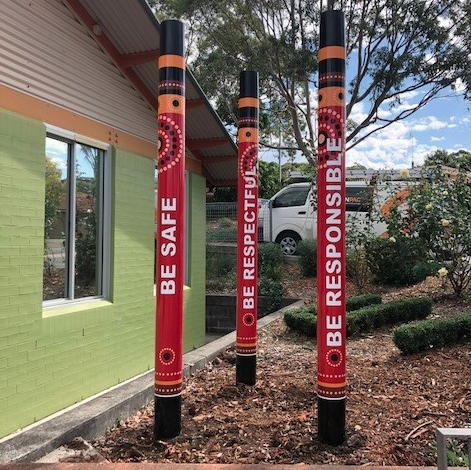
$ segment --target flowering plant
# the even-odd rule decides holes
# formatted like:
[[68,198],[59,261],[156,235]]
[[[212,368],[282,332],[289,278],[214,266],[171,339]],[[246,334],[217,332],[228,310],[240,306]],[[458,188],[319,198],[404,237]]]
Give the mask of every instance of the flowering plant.
[[437,166],[433,180],[425,179],[411,188],[411,192],[408,198],[408,221],[410,230],[407,236],[413,236],[422,239],[427,245],[431,258],[443,266],[439,271],[439,275],[448,278],[455,293],[460,296],[469,287],[471,280],[471,189],[466,183],[466,176],[464,172],[458,171],[455,180],[448,177]]

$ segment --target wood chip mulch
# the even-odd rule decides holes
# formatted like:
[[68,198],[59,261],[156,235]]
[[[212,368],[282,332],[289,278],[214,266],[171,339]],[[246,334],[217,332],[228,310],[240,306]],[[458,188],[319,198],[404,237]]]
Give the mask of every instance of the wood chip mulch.
[[[403,357],[392,343],[391,329],[385,329],[347,341],[347,358],[346,440],[341,446],[330,446],[319,442],[317,434],[316,359],[317,354],[315,341],[289,331],[281,318],[259,331],[257,366],[257,381],[255,386],[235,385],[235,352],[231,349],[185,381],[183,394],[182,431],[177,438],[153,443],[153,406],[146,406],[93,442],[93,446],[108,460],[114,462],[228,463],[394,465],[435,466],[437,461],[435,445],[436,427],[471,427],[471,350],[470,343]],[[420,285],[402,289],[390,289],[383,292],[383,300],[429,294],[434,300],[433,316],[443,316],[470,310],[467,301],[454,299],[446,285],[436,278],[429,278]],[[294,266],[286,266],[286,295],[304,298],[307,304],[314,299],[315,279],[302,279]],[[349,286],[350,295],[355,289]]]

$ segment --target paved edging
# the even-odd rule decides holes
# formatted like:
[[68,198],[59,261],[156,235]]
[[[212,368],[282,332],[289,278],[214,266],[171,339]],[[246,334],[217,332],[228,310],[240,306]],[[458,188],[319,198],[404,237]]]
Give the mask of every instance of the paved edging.
[[[91,439],[103,434],[120,419],[129,416],[153,399],[154,387],[154,371],[151,370],[143,374],[64,410],[20,431],[0,440],[0,464],[11,462],[33,462],[66,443],[79,436],[85,439]],[[183,360],[184,364],[183,375],[187,377],[203,367],[234,344],[236,339],[236,333],[232,332],[184,355]],[[276,319],[281,317],[287,309],[302,305],[303,301],[298,301],[258,320],[258,328],[262,328]],[[60,467],[37,467],[47,469],[55,469]],[[24,466],[12,468],[30,468]],[[0,466],[1,470],[9,468]],[[84,470],[88,467],[79,467]],[[100,465],[103,470],[107,468]]]

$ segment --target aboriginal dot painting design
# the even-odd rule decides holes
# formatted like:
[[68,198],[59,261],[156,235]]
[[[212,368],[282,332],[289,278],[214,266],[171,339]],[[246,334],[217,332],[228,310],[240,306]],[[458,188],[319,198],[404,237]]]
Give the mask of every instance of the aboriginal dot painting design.
[[[258,148],[257,144],[249,143],[242,151],[239,160],[239,171],[241,175],[245,178],[245,173],[252,170],[256,165],[258,154]],[[248,133],[252,131],[247,131]]]
[[169,365],[173,363],[175,361],[176,355],[175,351],[173,349],[169,348],[163,348],[159,353],[159,359],[161,363],[165,365]]
[[159,147],[159,152],[158,171],[161,173],[168,170],[177,164],[182,158],[184,154],[184,148],[183,143],[184,137],[181,128],[171,116],[165,115],[159,115],[158,143]]
[[337,349],[332,349],[330,350],[329,350],[326,356],[326,362],[332,367],[336,367],[340,366],[343,362],[343,355],[341,351]]
[[252,326],[254,323],[254,315],[250,313],[248,313],[244,315],[242,319],[244,325],[247,326]]
[[334,139],[336,141],[344,136],[344,126],[342,116],[336,108],[332,107],[328,107],[324,108],[320,108],[318,115],[318,163],[320,168],[323,168],[330,157],[335,158],[338,152],[332,152],[330,155],[327,149],[327,139]]

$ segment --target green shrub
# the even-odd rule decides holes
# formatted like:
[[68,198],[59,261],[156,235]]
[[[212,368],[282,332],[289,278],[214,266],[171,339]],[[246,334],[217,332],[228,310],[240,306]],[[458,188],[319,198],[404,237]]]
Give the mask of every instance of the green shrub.
[[281,277],[283,258],[283,256],[278,244],[272,243],[260,243],[258,247],[258,266],[259,276],[266,274],[271,278],[279,276]]
[[411,354],[427,350],[433,347],[437,348],[462,342],[471,339],[471,311],[451,317],[436,319],[432,319],[416,322],[406,325],[402,325],[394,329],[393,334],[393,339],[394,343],[403,354]]
[[225,218],[221,218],[218,223],[219,227],[229,228],[230,227],[235,227],[233,226],[237,223],[227,217],[223,217]]
[[417,271],[414,272],[414,267],[426,259],[422,242],[417,239],[407,238],[403,236],[399,236],[396,238],[392,237],[388,239],[377,237],[368,241],[365,246],[367,263],[370,270],[376,283],[381,285],[394,286],[400,286],[411,285],[418,282],[417,275]]
[[268,298],[268,304],[267,309],[271,312],[276,310],[280,306],[283,295],[282,270],[283,257],[278,245],[274,243],[264,243],[259,245],[258,250],[258,295],[263,296]]
[[356,310],[370,305],[381,304],[382,300],[381,294],[376,294],[372,293],[370,294],[364,294],[351,297],[347,299],[346,304],[346,311],[348,312]]
[[228,227],[224,227],[209,228],[207,229],[206,236],[207,241],[237,241],[237,228],[234,226]]
[[296,309],[287,310],[284,315],[284,319],[285,323],[289,328],[293,330],[307,335],[311,337],[316,336],[316,310],[314,304],[309,307],[303,307]]
[[297,254],[299,257],[299,261],[301,269],[301,275],[305,277],[315,277],[317,274],[317,244],[316,240],[301,240],[297,248]]
[[371,273],[366,259],[365,250],[358,248],[359,249],[351,250],[347,251],[346,258],[346,276],[349,281],[351,281],[356,288],[358,292],[361,292],[371,279]]
[[349,313],[347,317],[347,336],[352,336],[359,333],[370,331],[381,326],[407,322],[425,318],[431,313],[432,307],[432,302],[430,298],[410,298],[400,300],[392,301],[376,305],[367,306]]
[[207,246],[206,259],[206,273],[208,277],[212,277],[216,278],[225,276],[232,271],[235,270],[236,264],[234,257],[227,254],[214,252],[209,248]]
[[270,313],[276,310],[280,307],[283,296],[283,286],[281,280],[276,281],[264,275],[259,276],[258,283],[258,295],[261,296],[267,297],[268,301],[267,309]]
[[412,269],[412,277],[415,283],[423,282],[427,277],[432,275],[436,275],[438,271],[443,265],[443,264],[436,261],[428,261],[422,260],[415,264]]
[[[287,326],[292,329],[308,335],[316,335],[317,307],[314,303],[310,305],[294,309],[287,310],[284,315],[284,320]],[[346,306],[347,312],[363,306],[381,303],[381,296],[378,294],[363,294],[365,295],[355,296],[347,299]],[[347,318],[347,325],[348,323],[348,316]]]

